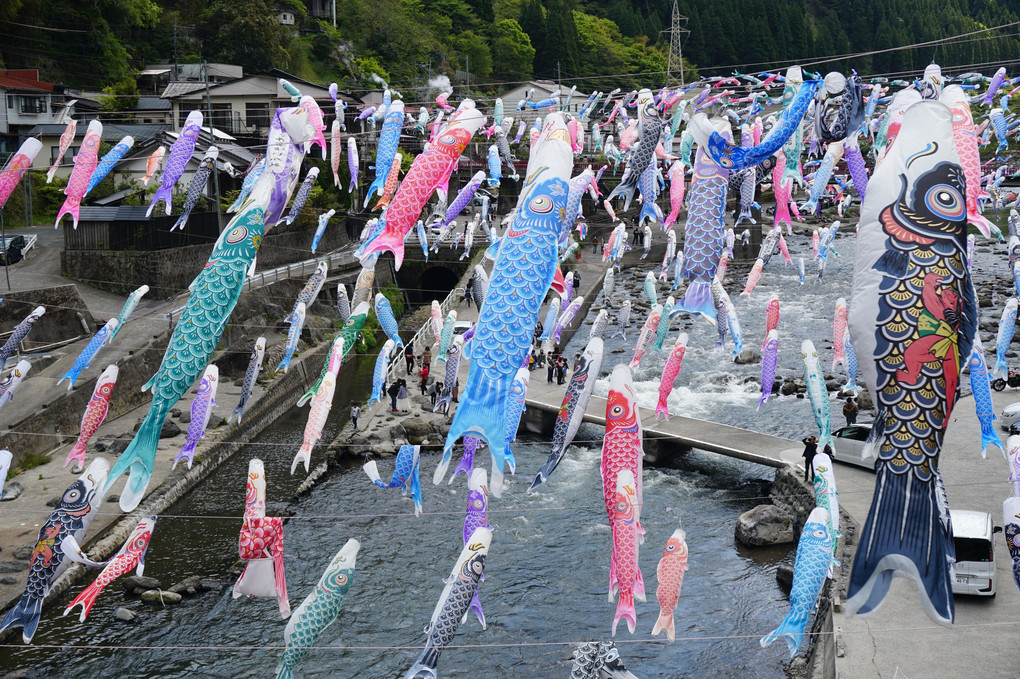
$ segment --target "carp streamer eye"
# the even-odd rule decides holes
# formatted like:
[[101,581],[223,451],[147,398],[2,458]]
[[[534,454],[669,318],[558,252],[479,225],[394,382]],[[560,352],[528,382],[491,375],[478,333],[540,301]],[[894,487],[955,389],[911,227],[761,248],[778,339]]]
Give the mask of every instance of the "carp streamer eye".
[[932,212],[947,219],[956,220],[963,216],[965,209],[965,203],[958,190],[945,184],[941,184],[930,188],[925,197],[925,203]]

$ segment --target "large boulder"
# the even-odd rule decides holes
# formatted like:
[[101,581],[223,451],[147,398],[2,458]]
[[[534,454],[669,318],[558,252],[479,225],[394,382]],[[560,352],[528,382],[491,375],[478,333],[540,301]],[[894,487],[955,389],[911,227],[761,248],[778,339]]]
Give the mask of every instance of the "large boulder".
[[750,349],[743,349],[733,360],[733,362],[740,365],[758,363],[761,361],[761,355]]
[[135,576],[124,577],[121,581],[121,585],[125,591],[130,594],[140,595],[144,592],[151,590],[158,590],[161,586],[160,581],[155,578],[144,576]]
[[183,598],[181,594],[168,591],[164,591],[156,589],[144,591],[141,595],[141,600],[146,603],[151,604],[173,605],[181,602]]
[[741,515],[738,520],[735,531],[735,538],[743,544],[751,546],[760,546],[789,544],[795,542],[794,525],[794,517],[775,505],[759,505]]

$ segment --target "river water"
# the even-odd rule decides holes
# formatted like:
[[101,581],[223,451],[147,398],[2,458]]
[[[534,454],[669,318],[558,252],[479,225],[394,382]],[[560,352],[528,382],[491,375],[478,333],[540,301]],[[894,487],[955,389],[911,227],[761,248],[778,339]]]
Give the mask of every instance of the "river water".
[[[223,584],[174,608],[156,609],[125,598],[116,582],[102,594],[85,624],[59,614],[84,582],[44,612],[35,643],[75,648],[0,648],[0,668],[33,667],[40,676],[134,677],[272,677],[287,623],[279,618],[275,599],[234,600],[225,574],[236,561],[248,459],[258,456],[266,462],[268,515],[294,514],[286,524],[287,578],[292,608],[297,608],[337,549],[353,536],[362,542],[355,578],[337,622],[322,634],[318,645],[332,648],[311,651],[299,668],[304,677],[401,677],[417,655],[429,617],[460,549],[466,484],[462,475],[453,485],[433,486],[430,480],[439,457],[430,451],[422,459],[425,516],[415,517],[410,499],[371,484],[355,460],[342,465],[304,497],[288,504],[303,476],[287,474],[308,411],[294,408],[159,519],[144,570],[167,586],[194,574]],[[760,502],[773,471],[753,464],[696,451],[664,468],[645,468],[643,522],[648,532],[640,559],[649,601],[637,604],[638,629],[631,636],[622,622],[616,638],[627,666],[639,677],[782,677],[787,655],[785,643],[760,649],[757,639],[780,623],[789,605],[774,581],[777,562],[792,556],[790,549],[744,550],[732,538],[736,516]],[[574,641],[608,638],[615,606],[606,601],[610,537],[602,499],[599,459],[600,429],[585,424],[553,479],[539,493],[524,493],[534,471],[546,458],[548,444],[524,433],[515,448],[520,476],[509,481],[501,499],[490,498],[490,522],[495,529],[480,595],[489,621],[484,632],[472,615],[461,627],[455,643],[439,660],[442,677],[567,677]],[[666,350],[682,324],[691,338],[679,386],[670,399],[671,411],[797,438],[814,428],[807,401],[784,396],[756,412],[760,365],[734,366],[726,352],[714,351],[716,330],[703,321],[675,323]],[[798,286],[796,270],[774,257],[751,298],[739,298],[744,276],[731,273],[727,285],[743,325],[744,345],[760,351],[766,299],[777,290],[782,302],[780,375],[800,375],[800,339],[813,339],[827,368],[831,361],[831,321],[834,298],[847,292],[852,262],[852,235],[843,234],[822,283]],[[676,643],[649,636],[657,615],[655,568],[664,543],[682,519],[690,550],[690,566],[676,613]],[[646,418],[655,402],[662,357],[651,355],[635,375]],[[629,360],[643,316],[637,313],[626,341],[609,340],[607,358],[603,375],[619,360]],[[335,403],[345,404],[367,391],[366,370],[355,370],[356,377],[343,382]],[[324,440],[331,440],[347,418],[347,408],[338,404],[325,428]],[[809,240],[789,238],[791,252],[811,264]],[[122,623],[112,617],[119,605],[139,612],[133,623]],[[391,459],[378,464],[384,479],[393,471]],[[584,329],[566,350],[583,346]],[[646,268],[623,274],[640,281]]]

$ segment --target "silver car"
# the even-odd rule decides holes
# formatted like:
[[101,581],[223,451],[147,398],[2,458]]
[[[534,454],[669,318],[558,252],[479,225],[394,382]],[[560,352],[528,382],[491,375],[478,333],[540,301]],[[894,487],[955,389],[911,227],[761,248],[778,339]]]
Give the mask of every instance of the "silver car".
[[843,427],[832,432],[833,442],[834,460],[874,470],[877,460],[874,451],[865,452],[865,443],[871,432],[872,423],[868,422]]
[[1002,411],[999,417],[1000,426],[1005,430],[1009,430],[1012,425],[1020,422],[1020,401],[1006,406]]

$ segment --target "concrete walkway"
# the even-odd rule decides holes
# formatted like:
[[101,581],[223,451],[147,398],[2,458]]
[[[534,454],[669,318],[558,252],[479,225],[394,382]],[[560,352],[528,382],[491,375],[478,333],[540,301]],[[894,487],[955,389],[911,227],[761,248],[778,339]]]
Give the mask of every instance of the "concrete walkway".
[[[836,676],[845,679],[914,679],[918,677],[951,677],[1014,678],[1019,674],[1007,651],[1020,637],[1020,594],[1013,582],[1010,557],[1001,533],[994,536],[994,558],[997,576],[997,597],[956,596],[956,624],[951,628],[936,626],[920,608],[918,590],[912,581],[897,577],[883,606],[869,617],[848,619],[840,606],[833,617],[837,643]],[[980,457],[980,427],[974,413],[974,401],[967,396],[957,404],[945,440],[939,466],[945,482],[950,508],[990,512],[995,526],[1002,526],[1002,502],[1010,493],[1008,464],[997,449],[989,447],[987,460]],[[872,503],[875,474],[849,465],[838,465],[835,471],[841,507],[863,525]],[[1008,390],[993,395],[996,414],[1009,404],[1020,400],[1020,392]],[[996,423],[996,429],[1005,445],[1006,434]]]

